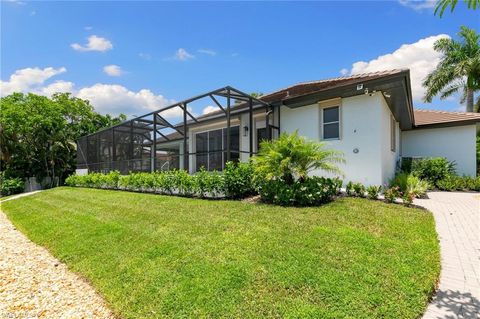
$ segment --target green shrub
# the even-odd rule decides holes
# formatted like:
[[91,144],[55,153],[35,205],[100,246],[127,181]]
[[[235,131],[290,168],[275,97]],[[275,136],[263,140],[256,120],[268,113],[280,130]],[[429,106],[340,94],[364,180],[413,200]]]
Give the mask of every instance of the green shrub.
[[210,177],[210,173],[202,166],[200,170],[195,174],[195,177],[196,189],[200,197],[205,198],[210,191],[210,187],[209,183]]
[[349,181],[346,186],[346,194],[349,196],[353,196],[355,192],[354,189],[354,183],[351,181]]
[[384,190],[384,197],[385,201],[389,203],[393,203],[397,197],[398,198],[401,194],[398,186],[393,186],[395,187],[391,187]]
[[415,197],[419,198],[425,196],[426,192],[430,187],[429,183],[412,174],[404,173],[398,173],[395,177],[390,184],[390,186],[397,186],[402,193],[412,193]]
[[326,203],[332,201],[335,195],[339,193],[342,182],[337,178],[328,178],[315,176],[307,178],[304,182],[296,181],[291,185],[288,185],[281,180],[277,179],[264,180],[264,181],[259,188],[259,192],[263,201],[269,203],[285,206],[314,206]]
[[480,191],[480,177],[475,177],[450,175],[441,180],[437,181],[437,189],[445,191]]
[[191,196],[195,194],[196,192],[196,185],[195,178],[194,176],[189,174],[186,170],[172,170],[173,178],[173,187],[177,190],[178,194],[185,196]]
[[225,193],[226,197],[235,199],[247,197],[255,192],[253,181],[253,166],[248,163],[241,163],[227,162],[223,172]]
[[18,178],[3,178],[3,175],[0,179],[0,192],[2,196],[6,196],[21,193],[24,191],[25,185],[24,181],[22,179]]
[[480,176],[475,177],[465,176],[467,177],[462,177],[464,178],[465,186],[465,190],[476,191],[480,191]]
[[371,185],[366,188],[367,194],[367,198],[372,199],[377,199],[379,194],[381,190],[381,186],[379,186]]
[[366,189],[364,185],[360,183],[354,183],[353,186],[353,188],[355,196],[360,197],[364,197]]
[[263,201],[286,206],[303,206],[318,205],[330,201],[338,193],[341,186],[340,180],[320,177],[310,177],[312,171],[321,170],[332,173],[341,173],[336,164],[344,162],[343,153],[326,148],[326,144],[307,140],[296,132],[292,134],[282,133],[278,139],[271,141],[263,141],[259,152],[252,160],[254,167],[254,183]]
[[412,192],[408,191],[401,194],[402,196],[403,204],[407,206],[410,206],[413,202],[414,198],[416,197],[414,193]]
[[413,161],[412,166],[412,173],[420,178],[420,179],[428,181],[432,185],[437,187],[437,182],[445,178],[450,175],[455,175],[455,163],[449,161],[445,158],[441,157],[437,157],[435,158],[425,158]]

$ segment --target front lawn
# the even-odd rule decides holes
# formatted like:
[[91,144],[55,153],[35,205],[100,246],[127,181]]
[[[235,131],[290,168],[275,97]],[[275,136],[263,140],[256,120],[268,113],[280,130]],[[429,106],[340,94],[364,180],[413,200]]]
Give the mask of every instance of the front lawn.
[[288,208],[235,201],[216,201],[114,191],[62,187],[2,203],[1,207],[13,223],[33,241],[46,247],[72,270],[86,277],[108,302],[113,310],[123,318],[218,317],[254,318],[265,317],[325,318],[417,318],[423,313],[439,274],[439,248],[432,215],[426,211],[362,199],[344,198],[318,208]]

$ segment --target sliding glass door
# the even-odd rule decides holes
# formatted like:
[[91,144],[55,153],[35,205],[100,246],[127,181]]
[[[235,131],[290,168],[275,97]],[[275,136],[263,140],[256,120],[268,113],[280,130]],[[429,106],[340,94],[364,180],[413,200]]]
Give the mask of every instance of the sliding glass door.
[[[196,146],[196,170],[198,171],[202,167],[209,171],[218,170],[223,170],[224,167],[227,160],[227,129],[223,128],[206,132],[197,133],[195,138]],[[238,161],[239,157],[239,126],[230,127],[230,161]]]

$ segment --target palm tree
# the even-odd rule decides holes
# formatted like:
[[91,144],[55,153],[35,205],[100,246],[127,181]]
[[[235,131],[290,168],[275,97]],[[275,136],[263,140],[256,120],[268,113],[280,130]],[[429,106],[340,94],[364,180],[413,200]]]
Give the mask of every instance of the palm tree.
[[[459,33],[460,41],[448,38],[443,38],[436,41],[434,45],[435,50],[442,53],[443,57],[434,71],[427,76],[423,83],[427,90],[424,99],[427,102],[431,102],[433,97],[440,94],[440,98],[444,99],[460,91],[462,92],[461,104],[466,102],[466,110],[473,113],[474,105],[474,93],[480,89],[480,36],[475,30],[462,26]],[[476,108],[477,110],[480,103],[480,99],[477,99]]]
[[[439,14],[441,18],[442,17],[444,12],[448,6],[451,6],[450,10],[452,13],[457,4],[458,0],[439,0],[436,6],[434,13],[436,15],[439,10]],[[480,9],[480,0],[464,0],[464,1],[469,9],[473,9],[474,10],[478,8]]]
[[317,169],[331,173],[342,174],[336,164],[345,162],[342,152],[326,148],[326,143],[311,141],[301,136],[296,131],[292,134],[282,133],[278,139],[272,141],[266,140],[262,141],[259,153],[253,159],[255,169],[258,175],[268,179],[282,179],[288,186],[296,180],[303,182],[308,177],[308,173]]

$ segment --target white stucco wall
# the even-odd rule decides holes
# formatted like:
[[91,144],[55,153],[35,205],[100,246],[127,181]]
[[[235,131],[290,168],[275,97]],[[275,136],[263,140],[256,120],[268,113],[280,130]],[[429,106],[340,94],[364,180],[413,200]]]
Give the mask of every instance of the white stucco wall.
[[[380,185],[386,182],[393,176],[399,145],[397,145],[397,153],[390,152],[390,139],[389,116],[390,112],[381,94],[377,93],[372,96],[363,95],[342,99],[340,109],[340,139],[326,141],[329,147],[343,152],[346,162],[341,168],[345,175],[342,180],[346,181],[360,182],[366,185]],[[320,141],[321,133],[321,108],[319,104],[315,104],[294,109],[283,107],[281,115],[281,130],[290,133],[298,129],[299,134],[316,141]],[[319,171],[314,174],[327,175]],[[356,148],[359,153],[353,153]]]
[[392,114],[383,96],[380,101],[381,103],[381,120],[380,118],[381,131],[380,135],[381,139],[380,149],[381,155],[381,162],[382,184],[388,184],[394,177],[396,172],[397,164],[400,159],[400,151],[401,147],[400,138],[400,130],[399,123],[395,121],[395,151],[392,151],[391,138],[391,126]]
[[476,125],[462,126],[441,128],[419,129],[402,132],[402,156],[407,157],[443,157],[456,162],[456,169],[458,174],[476,176]]

